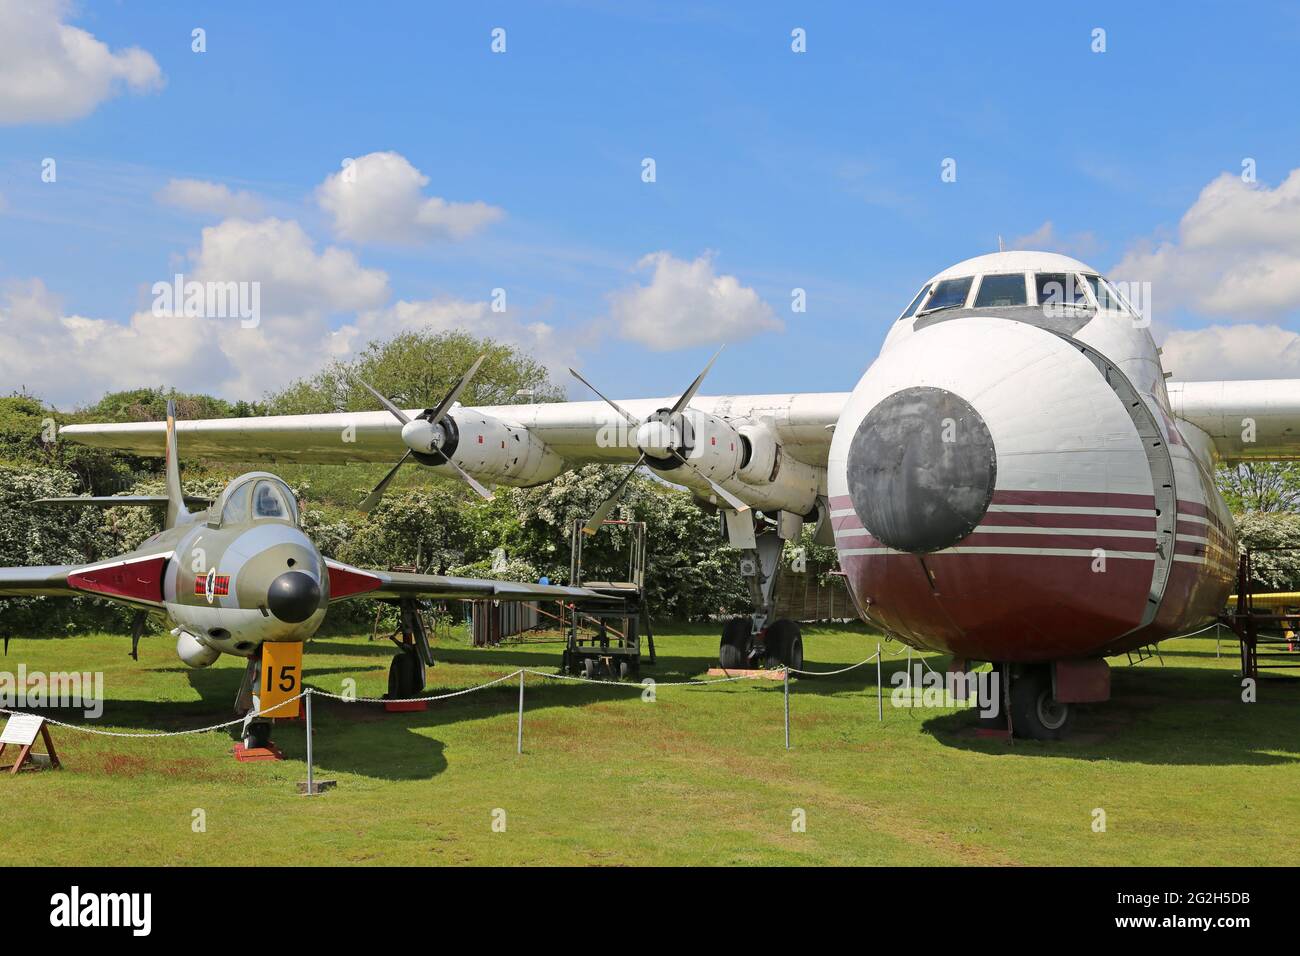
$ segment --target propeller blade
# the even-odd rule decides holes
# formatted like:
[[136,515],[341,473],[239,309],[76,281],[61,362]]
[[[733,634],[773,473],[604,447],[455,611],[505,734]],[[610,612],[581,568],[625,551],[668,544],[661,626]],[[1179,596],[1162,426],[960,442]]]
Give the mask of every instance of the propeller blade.
[[707,483],[715,495],[727,502],[728,505],[738,512],[744,512],[750,510],[747,504],[708,477],[693,464],[679,453],[676,449],[671,449],[672,455]]
[[670,411],[674,414],[682,412],[694,397],[698,391],[703,381],[725,346],[721,346],[683,394],[679,398]]
[[406,453],[375,487],[369,495],[359,504],[359,509],[364,512],[368,512],[372,510],[378,505],[384,494],[386,489],[401,468],[412,454],[410,449]]
[[490,501],[494,499],[493,493],[486,488],[453,460],[449,457],[443,456],[445,463],[449,464],[467,484],[486,500]]
[[644,462],[646,457],[644,452],[618,483],[583,527],[585,534],[593,535],[617,503],[629,481]]
[[570,368],[570,373],[585,385],[600,398],[623,417],[630,424],[633,429],[638,428],[643,423],[603,394],[593,385],[574,369]]
[[457,400],[486,358],[486,354],[480,356],[464,374],[455,385],[436,407],[431,414],[426,416],[430,422],[436,424],[441,421],[448,411]]
[[403,425],[407,424],[410,420],[402,410],[398,408],[387,398],[366,382],[359,377],[354,375],[353,379],[369,392],[380,402],[382,406],[395,416]]

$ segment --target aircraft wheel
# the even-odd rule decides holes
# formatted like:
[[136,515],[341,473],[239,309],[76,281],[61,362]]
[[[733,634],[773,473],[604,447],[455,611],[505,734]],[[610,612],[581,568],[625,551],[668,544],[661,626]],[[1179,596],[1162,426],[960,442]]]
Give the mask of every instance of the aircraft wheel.
[[270,743],[272,724],[271,720],[254,720],[246,727],[243,742],[245,749],[267,748]]
[[719,656],[721,666],[725,669],[740,669],[746,666],[748,656],[747,652],[751,634],[751,624],[748,618],[733,618],[726,623],[721,638]]
[[593,658],[588,657],[584,659],[583,663],[584,675],[588,680],[594,680],[598,678],[596,662]]
[[626,680],[629,676],[631,672],[631,668],[626,660],[619,661],[618,675],[620,680]]
[[1035,668],[1019,675],[1013,680],[1010,692],[1013,729],[1015,736],[1041,740],[1058,740],[1067,733],[1073,718],[1073,711],[1070,705],[1055,700],[1052,696],[1050,674],[1046,668]]
[[424,666],[417,653],[412,649],[399,651],[394,657],[390,665],[388,684],[388,697],[399,699],[418,696],[424,690]]
[[784,665],[796,669],[803,669],[803,648],[800,628],[796,622],[786,619],[780,619],[769,625],[765,638],[770,660],[776,665]]

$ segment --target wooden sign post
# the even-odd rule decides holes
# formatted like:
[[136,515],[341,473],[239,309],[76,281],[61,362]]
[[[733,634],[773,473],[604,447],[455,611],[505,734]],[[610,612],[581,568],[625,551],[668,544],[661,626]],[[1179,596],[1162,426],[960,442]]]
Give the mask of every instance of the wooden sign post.
[[32,756],[32,748],[38,734],[43,738],[46,749],[45,755],[35,755],[48,757],[50,767],[55,768],[61,767],[48,727],[43,717],[33,714],[13,714],[9,718],[0,734],[0,756],[11,745],[20,747],[15,763],[0,766],[0,771],[9,770],[10,774],[16,774],[27,765],[29,769],[35,769],[38,764],[28,762]]

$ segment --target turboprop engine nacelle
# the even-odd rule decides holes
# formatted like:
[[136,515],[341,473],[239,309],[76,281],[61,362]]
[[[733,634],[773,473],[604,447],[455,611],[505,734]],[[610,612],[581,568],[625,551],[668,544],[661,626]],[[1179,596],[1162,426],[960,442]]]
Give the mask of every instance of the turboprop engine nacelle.
[[178,629],[176,651],[179,658],[188,666],[194,668],[205,668],[210,666],[221,656],[221,651],[201,642],[188,632]]
[[642,425],[637,433],[637,445],[649,454],[648,465],[666,479],[683,485],[707,500],[711,493],[705,481],[668,455],[668,448],[675,448],[703,474],[735,494],[752,507],[767,511],[786,511],[802,516],[812,513],[825,478],[823,470],[795,459],[785,452],[772,430],[761,424],[738,421],[734,422],[691,410],[678,422],[667,421],[665,412]]
[[520,486],[530,486],[551,480],[563,470],[564,461],[524,427],[511,425],[495,417],[457,405],[441,422],[432,423],[424,419],[414,419],[402,427],[402,439],[420,458],[423,463],[450,477],[456,477],[456,471],[440,459],[446,455],[476,478],[489,482]]

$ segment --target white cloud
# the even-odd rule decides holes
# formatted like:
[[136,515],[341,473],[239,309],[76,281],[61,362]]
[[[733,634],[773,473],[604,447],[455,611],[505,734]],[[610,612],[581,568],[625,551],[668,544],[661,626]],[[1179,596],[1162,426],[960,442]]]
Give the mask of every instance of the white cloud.
[[[27,387],[47,400],[62,405],[93,400],[107,390],[143,385],[160,385],[250,399],[320,367],[329,357],[330,319],[335,313],[379,309],[390,297],[386,272],[362,267],[351,253],[331,246],[318,251],[297,222],[272,219],[255,222],[232,219],[202,230],[202,241],[181,271],[186,282],[259,282],[260,313],[256,326],[246,328],[237,315],[230,318],[187,318],[163,304],[156,315],[151,303],[123,322],[67,314],[39,280],[11,285],[0,300],[0,381]],[[172,282],[169,275],[157,277],[160,282]]]
[[160,88],[164,84],[161,69],[150,54],[136,47],[113,51],[87,31],[62,22],[70,6],[63,0],[0,0],[0,124],[62,122],[86,116],[104,101],[119,94],[124,87],[139,94]]
[[155,199],[160,203],[190,211],[222,217],[256,218],[261,213],[262,203],[255,195],[246,191],[233,191],[225,184],[193,179],[172,179],[155,194]]
[[1180,222],[1176,240],[1146,240],[1134,246],[1111,273],[1119,279],[1152,282],[1152,296],[1157,308],[1184,306],[1207,314],[1242,320],[1276,317],[1300,308],[1300,169],[1295,169],[1277,188],[1242,181],[1240,177],[1225,172],[1206,186]]
[[185,386],[185,381],[220,373],[226,367],[221,352],[210,347],[207,329],[196,321],[154,316],[146,310],[132,315],[128,324],[63,314],[61,302],[38,280],[8,284],[0,298],[0,380],[12,387],[23,386],[46,401],[62,406],[93,399],[105,391],[148,384]]
[[423,195],[422,190],[430,180],[401,155],[392,151],[371,153],[354,160],[350,166],[327,178],[317,189],[317,199],[321,207],[332,216],[335,234],[341,238],[360,243],[416,244],[436,239],[464,239],[504,217],[504,210],[480,201],[461,203]]
[[308,235],[296,221],[270,218],[258,221],[231,219],[202,230],[201,246],[192,256],[193,267],[187,277],[202,281],[259,281],[262,285],[262,304],[271,314],[350,311],[377,307],[388,299],[388,275],[381,270],[362,267],[352,252],[331,246],[318,253]]
[[544,321],[521,322],[504,313],[493,312],[488,302],[443,297],[423,300],[400,300],[384,308],[359,313],[355,321],[346,324],[333,333],[330,340],[330,353],[341,358],[351,355],[373,340],[383,340],[408,331],[442,332],[458,330],[520,347],[548,368],[558,371],[574,362],[576,355],[571,336],[558,336],[554,327]]
[[[493,312],[489,303],[446,298],[392,301],[386,272],[363,267],[352,253],[332,246],[318,250],[297,222],[271,218],[256,222],[232,218],[202,230],[200,244],[178,268],[185,281],[221,283],[259,282],[260,318],[254,327],[244,327],[238,318],[187,318],[176,308],[156,315],[151,302],[124,322],[69,314],[38,279],[0,287],[0,380],[8,387],[22,386],[60,407],[92,401],[107,391],[143,385],[171,386],[233,398],[254,398],[313,372],[333,358],[346,358],[369,342],[412,330],[461,330],[522,346],[551,369],[573,362],[573,341],[545,323],[520,321],[509,314]],[[332,329],[339,313],[348,313],[342,325]],[[172,283],[173,275],[157,276],[160,283]]]
[[1177,381],[1209,381],[1245,379],[1300,378],[1300,333],[1272,325],[1238,324],[1230,326],[1217,325],[1195,330],[1181,330],[1170,333],[1163,343],[1163,365]]
[[637,265],[641,270],[653,266],[654,273],[649,285],[633,287],[611,294],[611,316],[624,336],[657,351],[679,349],[709,342],[734,342],[768,331],[781,331],[785,326],[752,288],[742,286],[736,276],[715,274],[711,255],[705,254],[690,262],[676,258],[661,250],[643,257]]
[[1098,252],[1100,245],[1094,233],[1088,231],[1067,235],[1058,234],[1052,220],[1046,220],[1034,231],[1011,240],[1009,248],[1015,250],[1028,250],[1054,252],[1085,260]]

